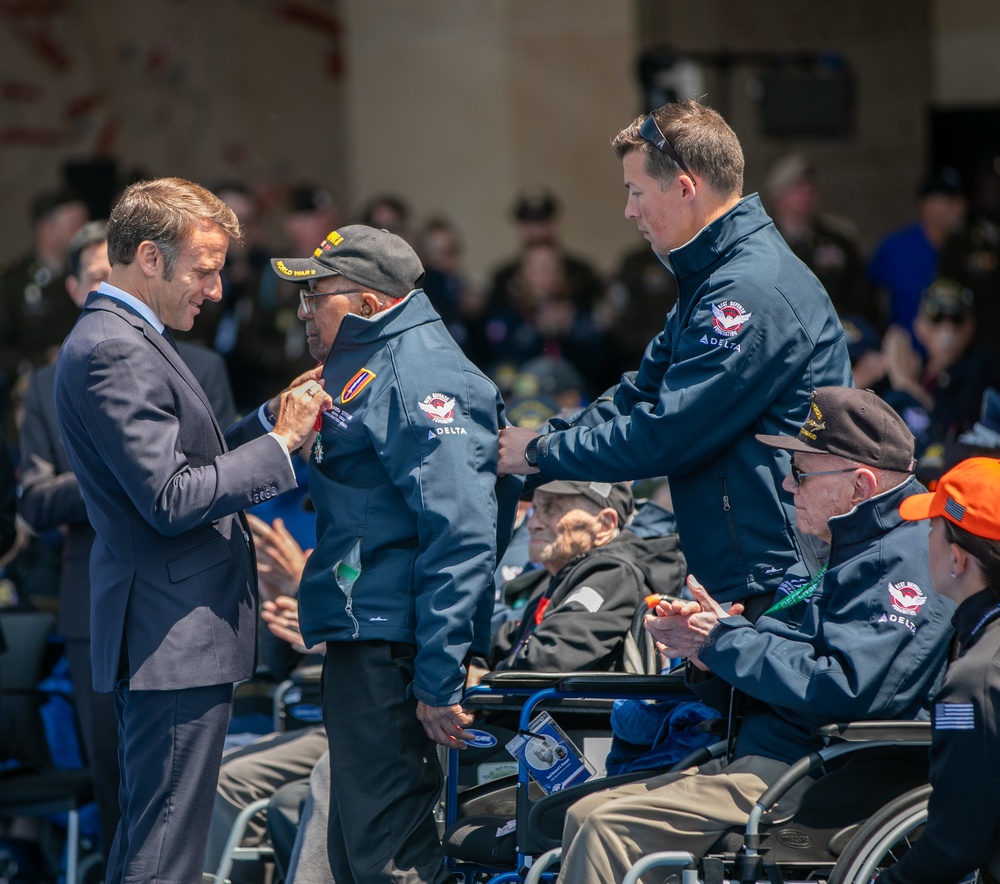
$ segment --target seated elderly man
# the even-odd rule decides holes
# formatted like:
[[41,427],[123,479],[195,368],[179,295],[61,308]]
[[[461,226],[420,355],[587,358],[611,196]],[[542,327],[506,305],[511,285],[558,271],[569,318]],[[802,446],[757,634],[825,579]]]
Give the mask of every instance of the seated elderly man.
[[654,583],[662,593],[676,592],[683,577],[683,560],[678,549],[676,536],[642,539],[625,529],[634,514],[634,502],[630,484],[571,481],[555,481],[539,487],[534,493],[527,525],[529,533],[529,560],[541,564],[544,570],[518,579],[530,586],[530,595],[517,622],[507,622],[494,634],[489,663],[494,670],[568,671],[593,670],[621,670],[624,641],[643,598]]
[[782,485],[793,496],[799,529],[830,543],[829,560],[813,575],[785,578],[773,605],[754,623],[741,616],[738,603],[725,611],[692,576],[687,580],[695,601],[662,604],[646,625],[669,656],[687,657],[692,667],[710,673],[698,692],[713,705],[725,707],[719,696],[734,689],[748,697],[747,709],[730,758],[588,796],[570,807],[564,830],[561,882],[617,882],[640,856],[655,850],[684,850],[701,857],[727,828],[744,825],[756,800],[794,760],[821,746],[813,730],[831,722],[883,718],[915,719],[920,717],[943,672],[953,606],[932,592],[926,545],[927,528],[900,519],[899,502],[924,490],[912,475],[914,440],[901,417],[871,391],[826,386],[814,391],[809,416],[797,436],[757,436],[763,444],[792,452],[791,472]]

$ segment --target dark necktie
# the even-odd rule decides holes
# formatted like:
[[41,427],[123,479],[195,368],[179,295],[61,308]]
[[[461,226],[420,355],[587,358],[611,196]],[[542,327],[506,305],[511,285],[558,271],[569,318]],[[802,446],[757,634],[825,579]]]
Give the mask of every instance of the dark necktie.
[[175,341],[169,328],[164,325],[162,336],[173,349],[177,352],[177,346]]

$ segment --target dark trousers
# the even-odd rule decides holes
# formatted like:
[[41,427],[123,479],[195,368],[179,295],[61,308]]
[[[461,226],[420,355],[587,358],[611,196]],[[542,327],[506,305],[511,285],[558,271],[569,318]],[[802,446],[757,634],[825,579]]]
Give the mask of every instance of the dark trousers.
[[201,879],[223,746],[230,715],[233,689],[231,684],[163,691],[132,691],[123,680],[116,689],[121,779],[119,797],[122,816],[108,862],[107,884],[138,884],[152,881],[161,884],[191,884]]
[[430,882],[438,884],[449,881],[433,814],[444,780],[434,744],[425,734],[416,716],[416,700],[406,695],[413,679],[415,648],[406,644],[381,641],[328,642],[323,674],[323,715],[330,747],[331,787],[328,846],[331,871],[338,884],[372,884],[379,882]]
[[74,701],[87,760],[92,772],[99,815],[102,855],[106,863],[109,856],[120,817],[119,802],[119,789],[118,728],[115,707],[115,694],[93,691],[89,641],[67,640],[66,649],[74,691]]

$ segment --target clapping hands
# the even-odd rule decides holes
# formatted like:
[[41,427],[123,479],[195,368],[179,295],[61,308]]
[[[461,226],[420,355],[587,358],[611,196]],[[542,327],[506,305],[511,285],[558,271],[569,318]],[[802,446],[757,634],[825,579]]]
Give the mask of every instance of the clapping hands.
[[693,600],[661,599],[655,610],[655,614],[645,616],[644,626],[654,638],[658,649],[669,657],[688,658],[695,667],[704,670],[708,669],[697,657],[706,638],[721,618],[740,614],[745,609],[741,603],[733,603],[727,611],[721,607],[693,575],[687,577],[687,585],[692,595]]

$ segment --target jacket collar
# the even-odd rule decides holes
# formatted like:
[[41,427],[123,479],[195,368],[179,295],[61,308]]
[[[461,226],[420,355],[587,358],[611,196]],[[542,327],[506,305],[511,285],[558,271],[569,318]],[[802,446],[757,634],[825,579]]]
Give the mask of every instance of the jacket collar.
[[165,326],[150,306],[131,294],[105,281],[100,283],[97,292],[102,295],[110,297],[126,306],[146,320],[158,333],[163,334]]
[[668,265],[679,279],[704,274],[728,251],[738,242],[772,223],[756,193],[745,197],[729,210],[702,229],[692,240],[668,254]]
[[[832,549],[845,548],[860,543],[866,543],[896,527],[903,521],[898,512],[899,505],[904,498],[926,491],[912,474],[907,480],[895,487],[864,501],[845,514],[832,518],[829,523],[832,535]],[[831,557],[831,567],[835,558],[840,558],[834,551]]]
[[982,632],[988,622],[1000,615],[1000,597],[992,590],[988,588],[966,599],[960,604],[952,618],[952,622],[956,629],[956,637],[963,653]]
[[369,319],[351,313],[344,317],[334,342],[330,349],[330,354],[344,349],[367,345],[396,336],[417,326],[441,320],[422,289],[415,289],[397,304]]

